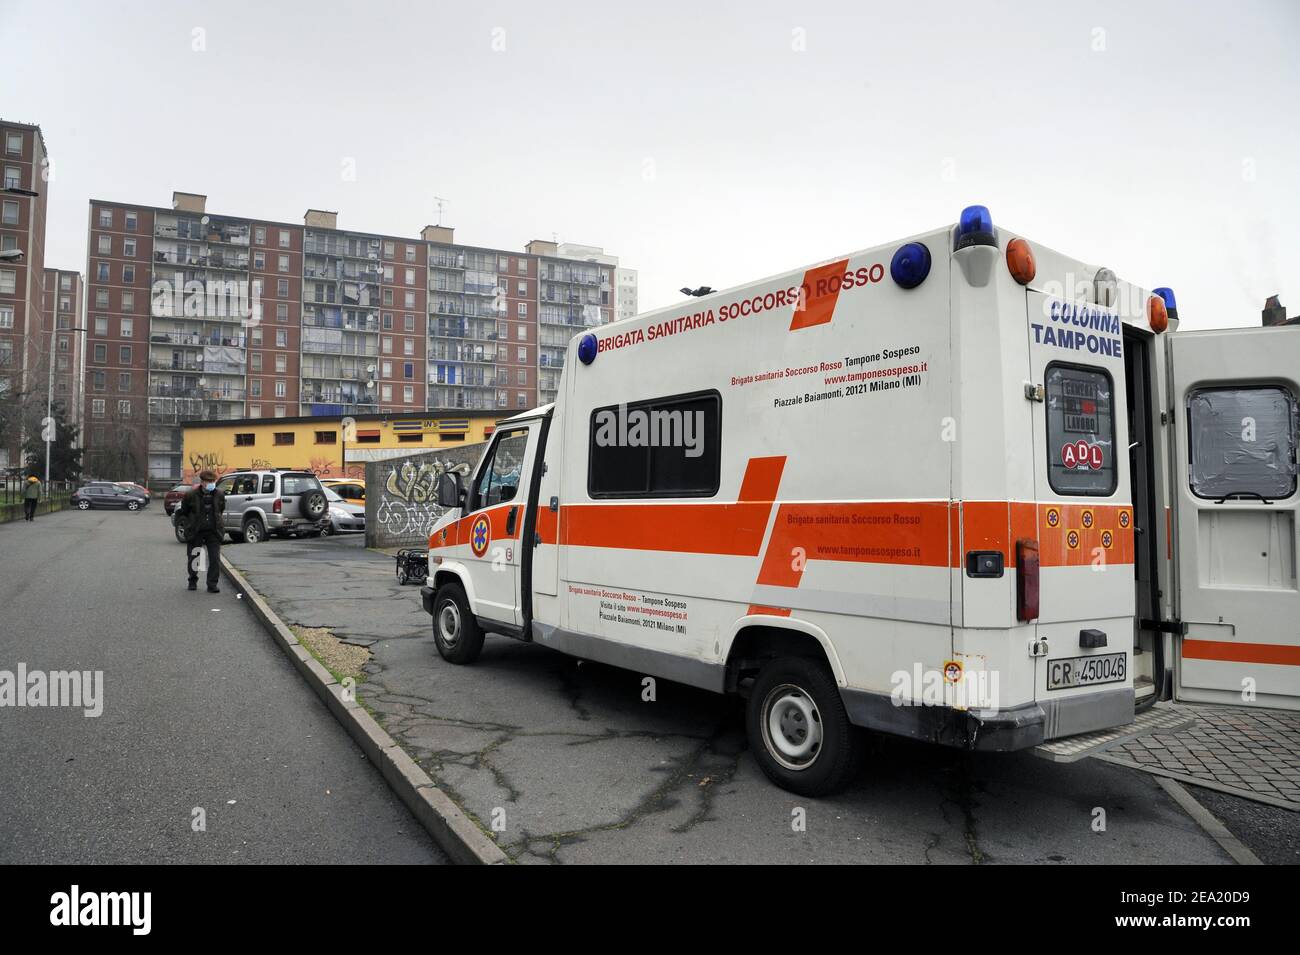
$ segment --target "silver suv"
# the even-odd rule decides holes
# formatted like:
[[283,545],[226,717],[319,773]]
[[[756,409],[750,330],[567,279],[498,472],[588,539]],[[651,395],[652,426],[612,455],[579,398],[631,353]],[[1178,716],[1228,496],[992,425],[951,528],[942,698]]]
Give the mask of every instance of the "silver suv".
[[217,486],[225,493],[224,527],[233,541],[262,542],[270,533],[281,537],[318,533],[329,526],[329,509],[323,487],[312,472],[270,469],[233,472],[222,477]]

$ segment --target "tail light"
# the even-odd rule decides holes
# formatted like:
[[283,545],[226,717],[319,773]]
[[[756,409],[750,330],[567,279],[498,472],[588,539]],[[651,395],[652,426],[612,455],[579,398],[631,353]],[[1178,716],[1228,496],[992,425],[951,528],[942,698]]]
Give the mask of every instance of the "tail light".
[[1029,621],[1037,619],[1039,615],[1039,605],[1040,581],[1039,544],[1037,540],[1023,539],[1016,542],[1017,574],[1017,618],[1022,621]]
[[276,498],[273,502],[272,507],[272,512],[278,514],[282,513],[282,501],[280,498]]

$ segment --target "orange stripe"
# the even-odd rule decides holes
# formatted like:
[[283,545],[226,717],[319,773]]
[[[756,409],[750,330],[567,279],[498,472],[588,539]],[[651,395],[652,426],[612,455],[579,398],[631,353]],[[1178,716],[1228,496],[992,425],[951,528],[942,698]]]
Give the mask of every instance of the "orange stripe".
[[791,608],[780,608],[751,604],[747,610],[747,615],[769,615],[783,617],[789,617],[791,614]]
[[1233,662],[1290,665],[1300,666],[1300,647],[1292,645],[1241,643],[1188,639],[1184,639],[1182,652],[1185,659],[1194,659]]
[[841,286],[840,280],[847,270],[848,263],[847,259],[809,270],[804,275],[801,299],[794,312],[789,331],[830,323],[832,319]]

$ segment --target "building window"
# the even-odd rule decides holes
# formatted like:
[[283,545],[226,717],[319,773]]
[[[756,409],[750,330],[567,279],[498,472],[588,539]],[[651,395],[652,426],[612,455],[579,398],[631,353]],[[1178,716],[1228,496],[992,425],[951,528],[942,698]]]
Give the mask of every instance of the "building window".
[[262,417],[261,404],[250,404],[248,407],[248,414],[250,418],[258,418]]
[[404,294],[404,307],[409,309],[416,307],[416,293],[412,291],[406,291]]
[[414,378],[414,363],[408,362],[403,364],[404,373],[403,377],[408,380]]
[[524,346],[517,349],[517,363],[527,363],[527,350]]
[[520,259],[516,261],[517,273],[525,275],[529,274],[529,264],[527,259]]
[[315,444],[333,444],[337,443],[337,431],[315,431]]
[[408,338],[403,338],[403,351],[406,356],[413,356],[415,353],[415,344],[414,339]]
[[392,386],[388,384],[381,385],[381,400],[386,403],[391,403],[392,399]]
[[132,359],[132,348],[128,345],[124,345],[119,347],[119,364],[126,365],[130,364]]
[[93,361],[97,363],[106,363],[107,359],[107,344],[95,344],[93,350]]
[[118,413],[122,416],[129,416],[131,412],[131,401],[128,399],[122,399],[118,401]]
[[97,336],[108,336],[108,318],[97,316],[94,320],[94,331]]
[[287,396],[287,383],[283,380],[277,380],[275,383],[275,398],[283,398]]
[[136,240],[132,239],[123,239],[123,256],[133,258],[136,254]]
[[519,302],[517,305],[517,316],[521,318],[527,318],[528,314],[528,304],[524,302]]
[[517,373],[517,385],[527,385],[527,369],[520,369]]
[[67,275],[62,275],[60,278],[60,288],[65,291],[70,291],[72,288],[72,283],[71,276]]
[[408,268],[405,271],[405,285],[414,285],[416,281],[416,274],[414,269]]
[[275,371],[278,373],[285,373],[287,370],[287,356],[282,353],[275,355]]
[[3,184],[5,188],[22,188],[21,172],[20,168],[16,166],[6,166],[4,169],[4,180]]
[[280,248],[289,249],[291,244],[290,232],[286,230],[279,230],[278,242]]
[[113,217],[112,210],[100,208],[99,213],[99,226],[102,228],[111,228],[113,223]]
[[122,318],[120,321],[120,337],[125,338],[133,337],[133,318]]
[[137,229],[137,214],[133,212],[125,212],[125,227],[126,231],[135,232]]
[[282,348],[287,347],[287,329],[276,329],[276,347]]
[[253,265],[255,270],[264,270],[266,260],[264,251],[255,251],[253,255]]
[[522,408],[527,408],[527,397],[525,393],[519,392],[517,395],[517,407]]
[[522,324],[517,326],[517,339],[521,341],[528,341],[528,326]]
[[105,413],[105,399],[92,399],[92,414],[96,416],[103,416]]
[[92,372],[92,390],[101,392],[106,389],[106,373],[102,370],[96,370]]
[[112,251],[112,241],[110,236],[104,235],[97,236],[97,246],[99,254],[104,255],[110,255]]
[[131,373],[127,372],[119,373],[119,392],[130,392],[131,388]]
[[252,379],[250,383],[250,394],[252,397],[259,398],[262,396],[262,381],[259,379]]
[[[419,433],[412,434],[408,433],[398,434],[398,439],[399,443],[423,443],[423,434]],[[406,403],[410,403],[412,399],[408,398]]]
[[274,432],[273,444],[280,446],[294,445],[295,441],[295,434],[292,432]]
[[408,332],[415,332],[415,315],[411,313],[406,313],[404,317],[404,330]]
[[290,268],[290,257],[286,254],[282,254],[278,256],[277,266],[280,273],[288,273]]
[[17,201],[11,200],[4,200],[2,206],[3,210],[2,219],[4,225],[16,225],[19,221],[19,206]]
[[417,250],[415,246],[407,245],[405,248],[405,260],[408,262],[415,262],[416,260]]
[[0,293],[9,294],[16,294],[16,272],[12,270],[8,270],[0,269]]
[[256,227],[254,231],[254,240],[257,245],[266,245],[266,231],[265,227]]
[[260,373],[262,370],[262,354],[259,352],[253,352],[250,356],[250,370],[255,373]]
[[393,340],[391,336],[381,336],[381,349],[384,354],[391,354],[393,350]]
[[285,303],[277,303],[276,308],[276,318],[278,323],[287,323],[288,319],[288,305]]
[[97,281],[102,282],[108,282],[110,279],[110,268],[108,262],[98,262],[96,273]]
[[133,291],[124,291],[120,292],[121,302],[121,310],[125,312],[134,311],[134,306],[135,296]]
[[14,308],[6,306],[0,308],[0,328],[12,328],[14,324]]
[[275,417],[282,418],[286,416],[286,406],[282,405],[277,405],[275,408]]
[[95,302],[97,308],[109,308],[109,292],[105,289],[96,289]]
[[414,386],[403,386],[403,402],[407,404],[414,403],[415,397]]
[[288,280],[280,279],[277,282],[277,298],[287,298],[289,295],[289,285]]
[[381,377],[386,378],[392,378],[392,361],[383,361],[381,364]]

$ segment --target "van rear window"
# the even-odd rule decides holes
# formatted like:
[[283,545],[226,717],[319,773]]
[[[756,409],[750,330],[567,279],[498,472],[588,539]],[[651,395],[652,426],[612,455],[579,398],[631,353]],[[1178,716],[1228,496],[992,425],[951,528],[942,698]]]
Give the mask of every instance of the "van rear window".
[[714,391],[654,399],[593,410],[590,423],[588,492],[591,497],[706,497],[715,495],[719,489],[721,397]]
[[1189,478],[1192,492],[1201,498],[1258,497],[1268,499],[1289,497],[1296,490],[1297,404],[1288,390],[1274,386],[1223,389],[1204,389],[1191,393],[1188,400]]
[[1058,494],[1104,496],[1112,494],[1117,486],[1113,384],[1109,374],[1099,369],[1056,363],[1047,367],[1045,385],[1048,467],[1048,477],[1052,490]]

